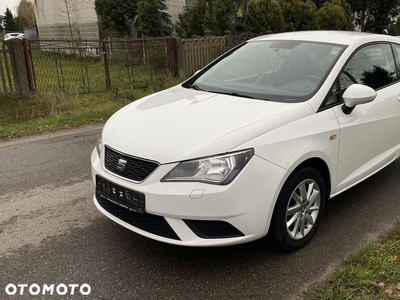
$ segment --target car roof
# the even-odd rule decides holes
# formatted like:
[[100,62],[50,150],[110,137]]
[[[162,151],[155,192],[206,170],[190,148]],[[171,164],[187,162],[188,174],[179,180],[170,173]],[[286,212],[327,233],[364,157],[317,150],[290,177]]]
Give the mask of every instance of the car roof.
[[400,43],[400,39],[397,37],[387,35],[352,31],[340,31],[318,30],[316,31],[308,31],[288,32],[284,33],[272,34],[262,36],[252,39],[252,41],[261,40],[299,40],[321,42],[338,44],[347,45],[359,45],[370,42],[380,42],[384,41],[389,42],[395,42]]

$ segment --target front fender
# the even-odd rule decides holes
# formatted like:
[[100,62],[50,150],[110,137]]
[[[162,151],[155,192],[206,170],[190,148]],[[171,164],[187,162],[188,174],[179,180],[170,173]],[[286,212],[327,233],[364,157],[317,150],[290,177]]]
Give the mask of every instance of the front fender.
[[318,158],[323,160],[326,164],[329,170],[331,181],[330,183],[332,195],[336,190],[336,172],[338,160],[339,142],[339,127],[333,109],[329,109],[303,118],[282,126],[264,134],[238,147],[239,150],[248,147],[254,147],[256,155],[291,172],[292,172],[302,163],[312,158]]

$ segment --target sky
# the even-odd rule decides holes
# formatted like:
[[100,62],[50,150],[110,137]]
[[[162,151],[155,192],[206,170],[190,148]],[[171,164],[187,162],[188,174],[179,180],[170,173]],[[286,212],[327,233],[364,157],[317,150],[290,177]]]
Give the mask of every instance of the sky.
[[19,1],[17,0],[0,0],[0,14],[4,15],[7,7],[8,8],[9,8],[13,14],[14,16],[16,13],[16,6],[18,5]]

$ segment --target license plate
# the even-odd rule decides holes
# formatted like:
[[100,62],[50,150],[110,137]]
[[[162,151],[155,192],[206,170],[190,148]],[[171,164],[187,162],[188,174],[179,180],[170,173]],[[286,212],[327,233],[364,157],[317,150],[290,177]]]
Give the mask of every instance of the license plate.
[[145,194],[133,190],[127,189],[111,182],[103,178],[96,174],[96,196],[99,200],[99,198],[105,199],[113,203],[129,210],[136,213],[145,214]]

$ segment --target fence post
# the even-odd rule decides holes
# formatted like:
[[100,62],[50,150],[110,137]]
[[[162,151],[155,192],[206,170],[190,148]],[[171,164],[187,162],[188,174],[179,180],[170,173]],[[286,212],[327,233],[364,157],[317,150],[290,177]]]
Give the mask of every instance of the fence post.
[[27,69],[27,73],[30,87],[30,91],[32,95],[36,94],[37,90],[36,79],[34,69],[34,65],[33,61],[32,54],[31,44],[29,40],[25,39],[22,40],[23,44],[25,59],[25,61]]
[[13,39],[8,42],[10,52],[11,64],[12,66],[15,85],[16,90],[19,95],[24,96],[30,95],[30,88],[27,69],[24,50],[21,40],[17,39]]
[[105,73],[106,85],[107,89],[110,89],[111,87],[110,73],[109,68],[108,54],[107,50],[106,43],[103,39],[102,41],[103,54],[104,60]]
[[233,35],[232,31],[228,30],[227,29],[224,33],[226,46],[226,50],[231,49],[233,45]]
[[186,78],[184,62],[184,55],[182,39],[180,38],[175,38],[176,42],[176,57],[177,73],[179,78]]
[[170,47],[171,63],[171,70],[172,72],[174,77],[178,77],[179,76],[178,71],[177,59],[177,55],[176,38],[170,37],[172,38],[169,38]]

